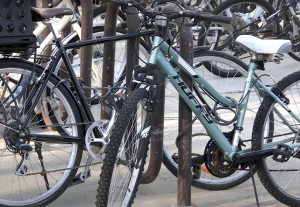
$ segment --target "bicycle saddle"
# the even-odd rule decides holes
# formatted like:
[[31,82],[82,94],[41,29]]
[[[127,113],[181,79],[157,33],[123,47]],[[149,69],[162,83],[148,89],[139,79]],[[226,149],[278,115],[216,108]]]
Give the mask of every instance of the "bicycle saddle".
[[260,39],[254,36],[248,35],[241,35],[237,37],[236,42],[247,48],[252,51],[258,54],[267,54],[286,53],[291,52],[292,46],[290,40],[272,39]]
[[73,15],[73,11],[69,8],[41,8],[31,7],[32,19],[34,21],[42,21],[56,16],[63,15]]

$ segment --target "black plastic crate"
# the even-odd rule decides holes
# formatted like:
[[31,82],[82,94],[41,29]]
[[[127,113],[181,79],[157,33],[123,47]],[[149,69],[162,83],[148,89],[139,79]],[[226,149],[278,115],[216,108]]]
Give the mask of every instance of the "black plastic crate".
[[36,42],[36,38],[33,34],[33,26],[31,14],[30,1],[28,0],[0,0],[0,50],[16,50],[24,48]]

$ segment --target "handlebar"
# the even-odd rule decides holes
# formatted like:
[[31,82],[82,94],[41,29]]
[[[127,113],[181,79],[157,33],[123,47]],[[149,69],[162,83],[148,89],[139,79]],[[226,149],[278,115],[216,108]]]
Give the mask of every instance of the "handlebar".
[[[167,18],[171,20],[171,19],[175,19],[179,17],[184,17],[195,18],[196,21],[212,21],[217,23],[221,23],[230,24],[231,22],[231,18],[229,17],[221,16],[217,15],[213,15],[209,13],[203,12],[201,12],[197,10],[198,11],[185,11],[179,12],[175,14],[166,15]],[[133,1],[110,0],[109,0],[103,0],[104,2],[108,2],[115,3],[121,6],[126,8],[129,7],[134,7],[138,9],[142,13],[147,16],[151,18],[151,17],[155,17],[156,14],[158,14],[158,12],[151,11],[146,9],[141,5],[140,4]]]

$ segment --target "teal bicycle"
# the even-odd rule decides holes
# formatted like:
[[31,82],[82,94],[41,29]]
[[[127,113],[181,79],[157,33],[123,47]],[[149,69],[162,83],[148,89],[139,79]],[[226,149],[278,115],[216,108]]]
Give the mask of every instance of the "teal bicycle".
[[[157,98],[157,88],[161,83],[159,79],[158,71],[161,70],[195,115],[194,120],[198,119],[205,128],[207,133],[211,139],[204,154],[197,157],[198,163],[213,163],[208,170],[212,173],[216,173],[216,169],[221,169],[229,177],[232,171],[242,170],[249,172],[254,166],[263,184],[270,194],[282,203],[292,206],[300,206],[299,190],[297,176],[299,172],[300,156],[299,117],[300,111],[297,105],[300,101],[299,91],[300,77],[300,72],[296,72],[282,79],[271,89],[265,85],[254,75],[254,71],[263,67],[264,62],[273,60],[272,55],[276,53],[287,53],[291,51],[291,43],[287,40],[263,40],[247,35],[238,37],[236,41],[252,54],[251,62],[249,66],[248,74],[242,97],[237,101],[233,98],[224,96],[218,92],[198,73],[164,41],[164,33],[168,25],[168,21],[180,17],[188,17],[214,21],[222,23],[231,23],[229,18],[184,11],[174,14],[158,14],[144,9],[134,2],[111,1],[124,7],[131,6],[137,7],[145,15],[155,20],[156,28],[155,36],[153,40],[153,49],[146,67],[137,66],[134,71],[132,84],[128,87],[132,90],[128,95],[120,112],[110,136],[110,141],[105,151],[105,157],[97,193],[96,206],[130,206],[133,202],[146,161],[147,153]],[[259,109],[254,123],[251,144],[250,148],[244,145],[241,136],[250,93],[252,87],[258,88],[265,97]],[[216,103],[215,108],[210,108],[200,100],[196,98],[173,66],[174,64],[182,69],[196,84],[198,88],[204,91],[212,97]],[[231,137],[221,131],[216,123],[220,124],[223,120],[217,113],[220,108],[229,110],[234,114],[231,122],[236,123]]]

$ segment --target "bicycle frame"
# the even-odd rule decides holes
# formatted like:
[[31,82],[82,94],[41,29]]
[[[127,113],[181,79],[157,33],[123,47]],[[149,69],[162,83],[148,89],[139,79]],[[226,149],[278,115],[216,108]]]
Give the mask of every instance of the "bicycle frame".
[[[238,151],[238,147],[239,139],[248,102],[248,98],[247,94],[250,90],[253,84],[254,83],[258,85],[265,94],[272,96],[277,103],[278,103],[300,123],[300,119],[288,108],[286,104],[270,91],[261,81],[256,79],[253,72],[257,69],[257,65],[255,63],[251,63],[249,67],[248,75],[241,101],[238,105],[240,112],[238,115],[236,126],[234,130],[233,144],[230,144],[228,140],[214,122],[209,114],[204,110],[202,110],[202,106],[196,98],[192,95],[192,91],[187,87],[185,83],[178,74],[174,68],[166,58],[167,55],[177,66],[181,67],[190,78],[219,102],[229,107],[236,107],[233,101],[225,97],[219,93],[204,79],[178,54],[166,43],[165,43],[161,37],[155,36],[153,42],[153,48],[155,48],[152,52],[148,63],[158,65],[159,67],[169,80],[194,113],[197,114],[201,111],[198,117],[199,120],[205,128],[212,139],[213,139],[223,152],[227,160],[233,161],[233,156],[237,153],[242,155],[251,152],[251,149],[249,149]],[[264,145],[264,149],[276,146],[276,145],[291,141],[293,137],[277,142],[272,142]],[[288,145],[292,148],[300,147],[300,143],[291,145]],[[279,113],[279,111],[274,109],[275,113]],[[288,122],[281,116],[286,124]]]
[[[44,82],[39,90],[37,95],[36,93],[38,89],[36,88],[31,94],[36,94],[34,103],[32,103],[30,108],[27,113],[31,115],[34,111],[34,108],[38,105],[38,101],[42,95],[42,91],[45,89],[47,82],[52,74],[61,58],[62,58],[66,66],[66,68],[70,75],[71,80],[74,84],[75,91],[77,92],[83,113],[87,115],[87,121],[93,122],[94,119],[86,99],[78,82],[77,77],[73,69],[70,61],[67,55],[66,50],[74,48],[113,41],[123,40],[137,36],[133,32],[132,34],[128,34],[110,37],[104,37],[104,38],[67,44],[68,45],[64,45],[62,40],[59,40],[55,43],[57,44],[57,48],[54,60],[49,62],[44,72],[40,77],[46,76],[43,78]],[[63,135],[53,135],[37,134],[31,133],[31,140],[37,141],[67,143],[74,143],[72,142],[84,144],[84,137],[78,137]],[[145,31],[140,34],[140,36],[145,36],[153,34],[154,30],[148,30],[150,31]],[[29,97],[23,105],[27,105],[33,99]],[[24,122],[24,126],[29,121],[29,117]],[[52,30],[55,34],[53,27],[52,26]],[[62,80],[60,83],[64,84]]]

